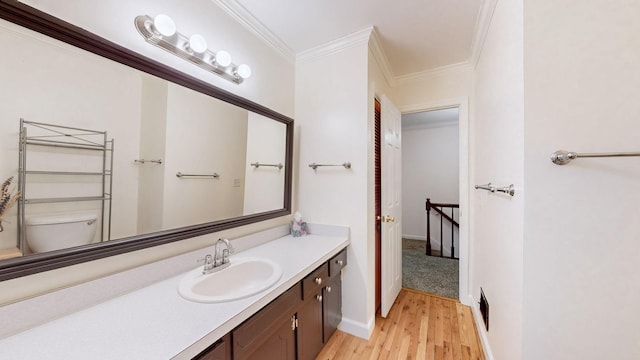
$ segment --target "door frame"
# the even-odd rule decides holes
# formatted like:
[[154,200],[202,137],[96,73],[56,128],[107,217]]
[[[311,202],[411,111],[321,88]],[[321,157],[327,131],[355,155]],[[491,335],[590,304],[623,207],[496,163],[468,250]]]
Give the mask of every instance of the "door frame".
[[470,252],[469,233],[470,219],[471,215],[469,211],[470,207],[469,199],[470,179],[469,154],[469,101],[468,97],[460,97],[432,102],[422,103],[406,106],[400,106],[399,110],[403,114],[437,110],[457,107],[459,111],[459,192],[460,199],[459,218],[459,299],[464,305],[473,306],[473,301],[469,287],[469,279],[470,271],[469,262]]

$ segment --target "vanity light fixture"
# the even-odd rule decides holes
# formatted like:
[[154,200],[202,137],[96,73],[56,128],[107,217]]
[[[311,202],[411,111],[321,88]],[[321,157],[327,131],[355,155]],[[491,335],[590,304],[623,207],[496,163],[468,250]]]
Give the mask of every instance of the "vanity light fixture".
[[202,35],[194,34],[188,37],[178,32],[175,24],[169,16],[160,14],[153,18],[147,15],[140,15],[135,18],[135,26],[138,31],[147,42],[165,50],[206,70],[235,83],[240,84],[246,79],[251,76],[251,68],[245,64],[235,65],[232,61],[231,55],[226,50],[219,50],[215,52],[209,49],[206,40]]
[[168,16],[164,14],[159,14],[154,18],[153,23],[153,28],[158,34],[162,36],[169,37],[173,36],[177,32],[176,26],[172,19]]
[[231,56],[227,51],[221,50],[216,53],[216,54],[214,58],[214,63],[222,67],[228,67],[232,62]]
[[193,34],[189,39],[188,45],[186,48],[187,51],[191,50],[192,51],[196,53],[200,54],[204,53],[207,49],[207,44],[206,40],[203,36],[198,34]]
[[233,70],[233,73],[240,77],[240,78],[245,79],[249,78],[251,75],[251,69],[248,65],[244,64],[242,64],[238,66]]

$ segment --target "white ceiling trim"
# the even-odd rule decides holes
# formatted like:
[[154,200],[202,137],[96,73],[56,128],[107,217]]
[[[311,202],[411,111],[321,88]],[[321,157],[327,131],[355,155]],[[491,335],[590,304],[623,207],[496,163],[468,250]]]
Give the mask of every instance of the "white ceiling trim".
[[474,31],[474,35],[471,47],[471,56],[469,60],[460,63],[448,65],[441,67],[410,74],[395,77],[391,77],[391,81],[387,79],[392,86],[394,86],[420,80],[425,80],[448,75],[452,73],[473,70],[477,64],[484,44],[498,0],[481,0],[480,10],[478,14]]
[[372,33],[370,44],[370,48],[382,72],[385,79],[391,87],[408,83],[413,81],[424,80],[448,75],[455,72],[468,71],[472,69],[469,61],[454,64],[410,74],[399,76],[395,76],[392,72],[388,59],[381,45],[376,29],[374,26]]
[[385,79],[391,87],[419,80],[425,80],[475,68],[481,53],[498,0],[482,0],[476,23],[471,49],[471,56],[469,60],[459,63],[400,76],[395,76],[392,71],[387,57],[382,47],[378,34],[373,26],[345,36],[330,42],[299,53],[295,54],[291,48],[235,0],[211,0],[233,18],[291,63],[298,61],[302,62],[336,53],[350,47],[357,46],[370,39],[369,47],[382,72]]
[[458,63],[414,73],[396,77],[395,76],[393,86],[398,85],[420,80],[426,80],[438,77],[446,76],[454,73],[467,71],[471,71],[472,67],[468,61]]
[[264,42],[272,48],[284,58],[291,63],[294,63],[296,56],[292,49],[287,46],[283,41],[264,25],[254,16],[235,0],[211,0],[229,15]]
[[372,26],[329,42],[301,52],[297,54],[296,59],[297,62],[304,62],[331,55],[347,49],[368,43],[374,29]]
[[387,56],[382,47],[379,36],[377,32],[375,27],[373,27],[369,44],[369,47],[385,79],[389,86],[393,86],[395,82],[395,78],[392,72]]
[[492,19],[498,0],[482,0],[476,23],[472,45],[471,58],[470,63],[475,68],[479,60],[484,44]]

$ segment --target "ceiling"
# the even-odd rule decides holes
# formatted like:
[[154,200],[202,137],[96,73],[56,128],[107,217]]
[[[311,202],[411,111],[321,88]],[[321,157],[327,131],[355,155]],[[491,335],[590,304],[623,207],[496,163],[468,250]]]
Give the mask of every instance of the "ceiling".
[[240,14],[244,23],[261,33],[260,35],[295,55],[373,26],[376,30],[379,41],[388,64],[388,71],[394,78],[407,77],[453,65],[464,64],[470,61],[482,0],[364,0],[213,0],[225,7],[234,9],[236,16]]
[[429,111],[403,114],[401,122],[403,130],[419,129],[454,125],[458,124],[459,116],[459,110],[456,106],[455,108],[449,108]]

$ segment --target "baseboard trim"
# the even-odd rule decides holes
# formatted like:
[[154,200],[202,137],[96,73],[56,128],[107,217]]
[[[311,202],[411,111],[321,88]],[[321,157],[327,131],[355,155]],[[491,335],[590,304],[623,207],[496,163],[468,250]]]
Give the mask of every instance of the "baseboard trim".
[[369,319],[367,324],[350,319],[343,316],[342,320],[337,329],[349,334],[366,340],[370,339],[374,329],[375,323],[375,316]]
[[426,243],[426,238],[425,236],[413,235],[407,235],[403,234],[402,237],[403,238],[411,240],[418,240],[425,241]]
[[472,295],[468,295],[468,301],[472,304],[468,305],[472,308],[472,312],[474,316],[474,322],[480,338],[485,356],[486,360],[495,360],[490,347],[488,338],[488,334],[484,325],[480,311],[478,305],[478,301],[476,301]]
[[[444,242],[446,243],[443,244],[442,255],[446,257],[450,257],[451,255],[450,244],[450,240],[449,238],[449,243]],[[439,250],[440,248],[440,243],[439,239],[437,239],[431,238],[431,248],[435,250]],[[458,250],[459,248],[459,243],[458,245]],[[425,241],[426,243],[426,239],[424,239]]]

